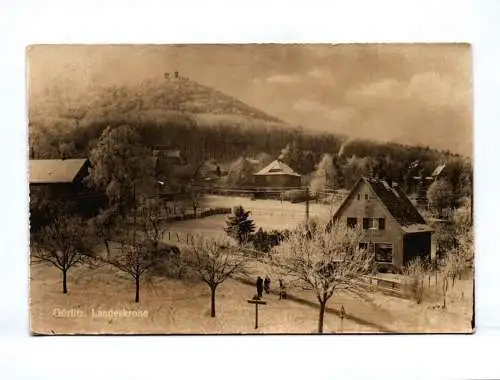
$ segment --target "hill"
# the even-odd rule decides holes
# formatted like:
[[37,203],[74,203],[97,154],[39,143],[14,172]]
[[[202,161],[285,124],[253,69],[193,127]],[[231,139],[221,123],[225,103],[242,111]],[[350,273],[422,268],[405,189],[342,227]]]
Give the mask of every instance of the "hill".
[[31,158],[85,157],[107,126],[132,125],[140,134],[144,144],[151,147],[159,145],[180,150],[182,154],[192,166],[211,158],[228,164],[240,157],[255,157],[263,153],[276,158],[288,145],[289,164],[302,175],[310,174],[326,152],[339,157],[338,177],[345,177],[338,186],[348,186],[352,178],[347,172],[355,176],[362,172],[366,174],[377,168],[391,178],[400,181],[408,174],[408,167],[418,160],[426,175],[430,175],[437,164],[457,159],[455,155],[434,150],[427,147],[411,147],[393,143],[382,143],[359,139],[346,141],[345,137],[327,133],[304,132],[300,127],[292,126],[281,120],[246,104],[233,97],[184,77],[174,78],[160,78],[136,84],[88,87],[85,91],[71,91],[71,83],[60,82],[30,98],[29,123]]
[[[257,148],[276,154],[290,139],[290,135],[296,135],[300,133],[299,129],[242,102],[229,95],[184,77],[173,78],[161,77],[154,80],[148,80],[138,84],[129,84],[121,86],[93,86],[78,92],[60,82],[43,91],[30,96],[29,108],[30,146],[37,151],[35,155],[43,157],[57,155],[58,146],[62,144],[69,150],[68,154],[86,154],[89,146],[100,134],[105,127],[127,124],[138,127],[147,145],[162,145],[180,148],[188,156],[192,154],[194,134],[185,134],[195,128],[209,155],[218,154],[224,149],[232,157],[232,148],[250,152],[256,150],[249,146],[255,134],[276,134],[274,140],[280,145],[275,149],[270,149],[268,142]],[[236,130],[244,132],[245,136],[232,137]]]
[[85,124],[98,114],[103,115],[115,113],[124,114],[134,114],[151,111],[175,111],[185,114],[200,115],[196,118],[202,123],[218,122],[220,120],[232,121],[238,123],[253,121],[268,123],[285,124],[282,120],[267,114],[238,100],[233,97],[185,77],[173,78],[168,77],[145,81],[139,85],[107,86],[93,86],[80,93],[75,93],[69,88],[62,86],[55,86],[47,90],[40,96],[32,96],[30,100],[30,118],[34,119],[48,115],[81,120]]

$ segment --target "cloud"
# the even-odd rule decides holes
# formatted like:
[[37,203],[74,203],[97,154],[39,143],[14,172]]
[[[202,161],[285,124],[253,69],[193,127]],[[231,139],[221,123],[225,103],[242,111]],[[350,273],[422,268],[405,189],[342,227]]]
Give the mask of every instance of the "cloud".
[[276,84],[293,84],[301,82],[304,78],[300,75],[296,74],[275,74],[277,75],[272,75],[266,78],[265,79],[266,82]]
[[330,127],[345,123],[352,119],[356,114],[356,110],[351,107],[337,106],[339,107],[331,106],[307,99],[301,99],[293,104],[293,109],[298,112],[307,115],[315,115],[313,120],[317,120],[319,124],[327,124],[322,127]]
[[316,68],[311,70],[307,73],[307,75],[309,78],[318,79],[322,79],[330,76],[330,73],[324,70],[318,69],[320,68]]
[[458,83],[453,78],[434,72],[425,72],[414,75],[407,81],[400,81],[393,79],[387,79],[362,85],[351,89],[346,94],[346,99],[352,103],[358,103],[388,101],[410,102],[424,104],[430,108],[443,107],[467,107],[470,103],[470,94],[471,88],[467,84],[462,82]]

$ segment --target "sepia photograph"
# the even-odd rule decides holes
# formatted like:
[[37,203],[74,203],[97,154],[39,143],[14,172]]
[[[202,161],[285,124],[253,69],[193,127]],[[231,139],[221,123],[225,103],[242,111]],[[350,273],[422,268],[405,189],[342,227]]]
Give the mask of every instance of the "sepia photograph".
[[104,334],[342,334],[473,333],[475,329],[472,52],[470,45],[457,43],[357,44],[195,44],[173,45],[32,45],[26,49],[27,73],[29,216],[29,300],[30,330],[33,335]]

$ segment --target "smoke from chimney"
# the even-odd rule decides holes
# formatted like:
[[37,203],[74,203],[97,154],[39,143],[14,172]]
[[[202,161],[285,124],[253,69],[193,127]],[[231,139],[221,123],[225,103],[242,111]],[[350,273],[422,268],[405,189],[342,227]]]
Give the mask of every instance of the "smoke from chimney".
[[339,158],[343,156],[345,148],[355,139],[348,138],[347,140],[343,142],[340,148],[339,147],[338,156]]

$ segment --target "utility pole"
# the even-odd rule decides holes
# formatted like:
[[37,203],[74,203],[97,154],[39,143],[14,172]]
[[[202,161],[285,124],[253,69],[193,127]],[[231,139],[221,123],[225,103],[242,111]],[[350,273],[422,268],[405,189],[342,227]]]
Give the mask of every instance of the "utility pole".
[[309,192],[309,187],[306,187],[306,223],[310,222],[309,221],[309,197],[310,199]]
[[471,216],[470,214],[471,220],[471,225],[473,225],[474,201],[474,188],[473,177],[473,173],[471,176]]
[[135,245],[136,235],[136,191],[135,182],[133,182],[133,242]]

